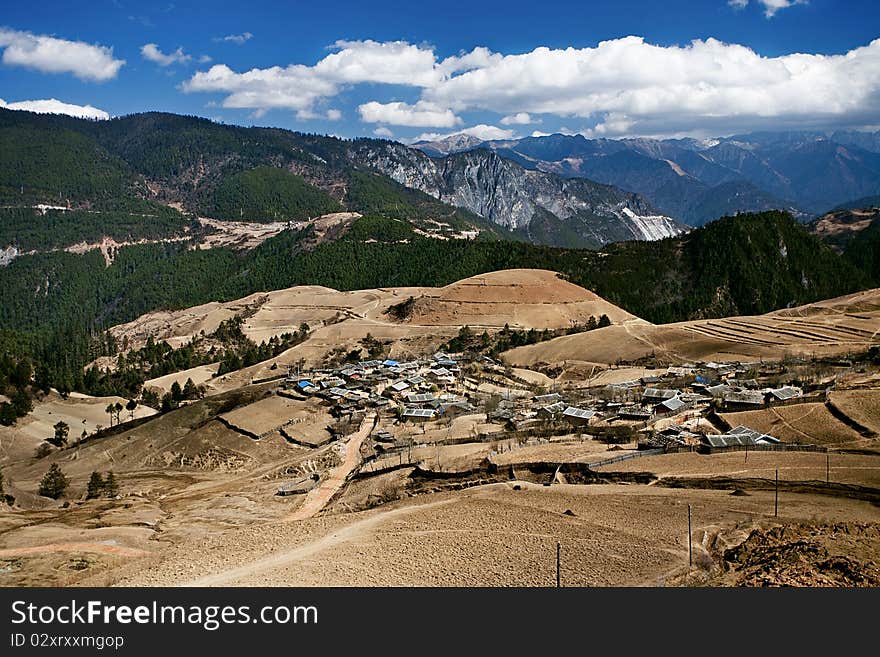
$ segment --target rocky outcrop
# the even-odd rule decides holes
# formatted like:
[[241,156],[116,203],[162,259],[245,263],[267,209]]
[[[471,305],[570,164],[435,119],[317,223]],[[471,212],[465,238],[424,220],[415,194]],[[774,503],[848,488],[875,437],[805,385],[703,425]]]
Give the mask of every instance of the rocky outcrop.
[[[522,233],[537,241],[571,247],[574,233],[587,245],[600,246],[613,241],[630,240],[651,240],[678,235],[686,231],[686,227],[658,212],[641,196],[582,178],[566,178],[540,171],[527,169],[489,150],[479,149],[458,153],[441,158],[432,158],[417,150],[391,142],[371,142],[358,145],[349,155],[354,161],[378,171],[404,185],[424,192],[446,203],[467,209],[505,228]],[[529,225],[538,221],[542,223],[540,239],[535,239]]]

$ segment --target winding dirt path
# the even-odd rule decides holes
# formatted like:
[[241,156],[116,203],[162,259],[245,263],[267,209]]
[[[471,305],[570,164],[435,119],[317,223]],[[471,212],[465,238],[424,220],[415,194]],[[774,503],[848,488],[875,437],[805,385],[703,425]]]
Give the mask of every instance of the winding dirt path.
[[454,503],[454,498],[423,504],[418,504],[377,513],[356,521],[316,540],[294,548],[279,551],[267,556],[225,571],[180,584],[179,586],[190,587],[225,586],[248,577],[270,571],[280,569],[346,542],[357,538],[393,518],[429,508]]
[[352,472],[359,466],[361,461],[360,448],[363,442],[369,435],[372,429],[376,415],[374,411],[364,417],[357,432],[350,436],[345,447],[345,455],[342,463],[331,471],[327,478],[309,492],[302,505],[290,515],[285,517],[285,521],[297,521],[310,518],[320,512],[345,483]]

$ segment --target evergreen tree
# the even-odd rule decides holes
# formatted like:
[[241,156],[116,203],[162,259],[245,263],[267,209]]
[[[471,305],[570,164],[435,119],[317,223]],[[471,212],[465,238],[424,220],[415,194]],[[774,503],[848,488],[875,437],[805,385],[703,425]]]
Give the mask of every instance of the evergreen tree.
[[163,396],[161,400],[160,407],[161,412],[167,412],[178,408],[179,403],[173,399],[172,393],[168,392]]
[[112,471],[106,473],[104,481],[104,491],[107,496],[112,498],[117,496],[119,492],[118,488],[118,484],[114,474]]
[[182,393],[185,399],[197,399],[199,396],[199,391],[197,387],[191,378],[188,378],[184,386]]
[[17,417],[22,417],[28,414],[33,408],[30,396],[24,388],[25,387],[17,387],[14,391],[10,398],[12,405]]
[[53,499],[57,499],[64,495],[69,485],[69,481],[60,468],[57,463],[53,463],[42,479],[39,486],[38,493],[41,496],[49,497]]
[[10,426],[14,425],[18,417],[12,404],[4,402],[5,403],[0,404],[0,424],[6,426]]
[[106,487],[106,483],[103,477],[97,471],[93,471],[87,485],[87,490],[86,499],[93,499],[99,497],[101,493]]
[[171,396],[174,402],[178,402],[184,399],[183,393],[179,382],[174,381],[170,389]]
[[67,445],[69,436],[69,425],[63,421],[60,421],[54,425],[54,435],[53,439],[49,441],[56,446],[62,448]]
[[134,412],[138,405],[137,400],[132,399],[127,402],[125,408],[130,412],[130,419],[134,420]]
[[144,389],[141,394],[141,404],[152,408],[158,410],[160,406],[161,400],[154,390],[150,389]]

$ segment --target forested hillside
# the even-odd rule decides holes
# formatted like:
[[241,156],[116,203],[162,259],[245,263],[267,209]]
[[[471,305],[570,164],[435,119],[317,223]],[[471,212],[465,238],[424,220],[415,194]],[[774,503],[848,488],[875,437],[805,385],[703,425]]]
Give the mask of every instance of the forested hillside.
[[880,285],[880,209],[869,199],[863,199],[864,204],[854,209],[837,209],[824,215],[810,224],[808,229],[842,255],[844,259],[866,274],[872,285]]
[[440,286],[483,272],[509,268],[539,268],[555,270],[633,313],[654,322],[757,313],[848,293],[866,285],[866,277],[784,212],[726,218],[684,236],[652,243],[636,242],[616,244],[601,252],[537,246],[522,242],[471,240],[440,240],[419,236],[407,222],[373,215],[358,220],[342,238],[310,249],[312,229],[284,232],[247,253],[225,249],[193,250],[185,243],[123,247],[109,268],[97,251],[81,255],[54,253],[20,258],[0,271],[0,326],[6,351],[16,355],[26,354],[38,364],[44,379],[63,389],[83,389],[82,366],[96,356],[114,352],[102,332],[108,327],[157,308],[182,308],[214,300],[231,300],[254,292],[308,283],[343,290],[391,286]]
[[[96,241],[105,236],[118,240],[178,238],[189,219],[164,205],[170,203],[202,216],[239,221],[298,221],[336,211],[349,210],[404,219],[423,228],[438,229],[438,224],[448,224],[449,231],[478,229],[496,238],[523,239],[468,211],[447,204],[352,162],[347,155],[354,142],[281,130],[223,125],[195,117],[150,113],[97,122],[56,115],[39,115],[0,109],[0,204],[5,212],[0,217],[0,249],[13,246],[22,251],[69,246],[82,241]],[[65,215],[52,209],[45,215],[34,208],[37,203],[79,212]]]
[[214,193],[214,201],[207,213],[212,218],[254,221],[303,220],[344,209],[340,203],[324,192],[307,183],[299,176],[280,168],[262,166],[249,170],[240,172],[223,179]]
[[63,206],[70,202],[80,205],[136,194],[136,176],[126,163],[110,153],[88,136],[62,126],[37,124],[33,125],[7,119],[19,113],[0,109],[0,201],[4,205],[12,203],[50,203]]
[[[0,392],[12,400],[1,409],[8,416],[26,411],[25,371],[33,367],[36,387],[108,393],[116,383],[84,378],[83,366],[98,356],[116,354],[105,329],[155,309],[183,307],[301,284],[317,284],[344,290],[391,286],[439,286],[484,272],[519,267],[551,269],[647,320],[660,322],[766,311],[852,292],[877,281],[874,231],[868,231],[840,256],[786,213],[772,212],[723,219],[685,235],[652,242],[623,242],[596,251],[535,245],[529,241],[595,243],[556,214],[536,212],[531,222],[512,231],[356,163],[350,154],[384,144],[375,140],[350,141],[286,131],[219,125],[203,119],[162,114],[148,114],[98,122],[0,109],[0,354]],[[223,218],[265,221],[301,219],[346,208],[365,215],[329,239],[319,239],[313,226],[294,225],[249,251],[202,247],[205,228],[190,214],[168,207],[173,202],[194,213],[209,212]],[[73,244],[98,242],[106,236],[119,243],[151,241],[115,249],[110,263],[97,249],[81,254],[64,251]],[[615,222],[613,213],[594,217],[591,230],[603,230],[602,221]],[[494,157],[512,185],[520,173]],[[478,239],[448,239],[452,234],[477,229]],[[131,379],[119,393],[131,393]],[[570,187],[556,180],[551,187]]]
[[[277,129],[224,125],[200,118],[161,113],[147,113],[97,121],[0,109],[0,192],[7,205],[51,204],[86,210],[106,198],[141,198],[171,204],[187,212],[217,219],[253,221],[296,221],[341,209],[403,218],[426,230],[483,230],[499,237],[567,246],[598,246],[619,239],[650,239],[680,233],[683,227],[657,213],[638,195],[588,181],[568,182],[552,173],[529,171],[491,155],[492,162],[469,163],[470,156],[450,158],[444,168],[442,189],[418,177],[434,164],[420,152],[391,142],[371,139],[349,140]],[[537,224],[532,231],[526,228],[532,218]],[[522,214],[511,223],[513,213]]]
[[194,232],[199,230],[189,218],[170,207],[153,202],[139,199],[132,199],[125,203],[120,203],[90,210],[64,210],[52,209],[42,210],[30,207],[10,207],[0,208],[0,246],[14,246],[20,251],[57,249],[83,242],[96,243],[106,236],[118,242],[178,238],[184,235],[188,227]]

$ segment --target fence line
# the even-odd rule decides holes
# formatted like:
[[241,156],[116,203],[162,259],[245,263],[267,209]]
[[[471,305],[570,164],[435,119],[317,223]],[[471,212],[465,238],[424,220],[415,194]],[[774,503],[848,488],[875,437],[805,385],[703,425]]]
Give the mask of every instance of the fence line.
[[641,450],[631,453],[624,454],[597,462],[588,463],[587,466],[591,469],[631,459],[662,454],[667,451],[663,448],[655,448],[653,449]]
[[799,397],[795,397],[791,399],[779,401],[771,401],[767,404],[767,408],[771,408],[783,406],[788,406],[811,403],[824,403],[826,400],[826,395],[824,391],[820,394],[812,395],[803,395]]
[[808,445],[784,444],[772,445],[733,445],[722,447],[713,447],[702,445],[693,450],[687,447],[681,448],[669,448],[669,453],[684,451],[696,451],[707,454],[723,453],[732,451],[737,452],[747,451],[750,452],[817,452],[824,453],[828,451],[828,447],[813,445]]

